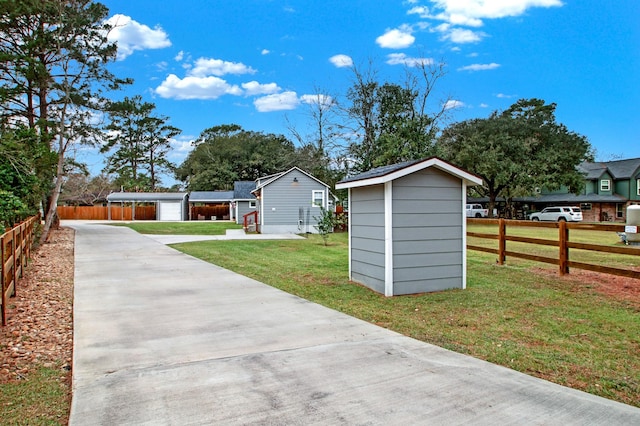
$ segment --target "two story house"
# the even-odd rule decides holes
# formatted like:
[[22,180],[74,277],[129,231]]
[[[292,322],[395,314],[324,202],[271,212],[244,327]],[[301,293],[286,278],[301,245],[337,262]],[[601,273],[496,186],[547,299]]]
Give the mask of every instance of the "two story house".
[[629,159],[604,162],[583,163],[577,167],[585,177],[585,184],[580,194],[571,194],[565,189],[553,192],[541,191],[540,195],[535,197],[528,197],[522,201],[529,202],[538,209],[550,205],[573,205],[580,206],[583,212],[584,221],[617,221],[622,222],[626,221],[626,207],[633,204],[640,204],[640,158]]

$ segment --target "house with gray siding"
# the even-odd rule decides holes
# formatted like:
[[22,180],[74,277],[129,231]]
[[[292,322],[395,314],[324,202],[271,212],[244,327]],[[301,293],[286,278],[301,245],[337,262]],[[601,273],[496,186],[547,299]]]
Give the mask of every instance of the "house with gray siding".
[[244,215],[253,212],[257,210],[257,201],[258,201],[252,192],[256,187],[256,181],[236,181],[234,184],[234,197],[232,207],[232,216],[235,220],[237,224],[242,224]]
[[482,180],[476,176],[436,157],[377,168],[343,180],[336,185],[336,189],[349,189],[349,274],[351,279],[387,296],[410,294],[466,287],[466,224],[465,207],[467,186],[482,185]]
[[331,196],[329,186],[296,166],[286,171],[257,179],[256,186],[252,193],[257,199],[259,214],[260,229],[262,233],[317,233],[315,226],[318,222],[315,218],[321,216],[321,207],[329,210],[333,209],[333,200]]

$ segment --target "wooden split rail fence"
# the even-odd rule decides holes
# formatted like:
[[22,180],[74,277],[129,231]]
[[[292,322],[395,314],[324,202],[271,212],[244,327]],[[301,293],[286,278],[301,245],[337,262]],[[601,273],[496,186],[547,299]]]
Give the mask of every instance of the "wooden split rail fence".
[[2,326],[6,326],[7,299],[16,295],[17,281],[23,274],[31,254],[31,250],[34,238],[34,232],[35,226],[40,220],[40,216],[33,216],[0,236],[1,254],[2,258],[1,273],[1,284],[2,292],[0,300],[1,316]]
[[[522,220],[488,219],[476,219],[468,218],[467,224],[490,225],[497,225],[499,233],[493,234],[468,231],[466,236],[487,239],[493,239],[498,241],[498,248],[493,248],[467,244],[467,249],[498,254],[498,264],[504,264],[507,257],[513,257],[558,265],[560,275],[568,274],[570,268],[574,268],[633,278],[640,279],[640,272],[633,270],[570,260],[570,249],[585,250],[606,253],[640,256],[640,247],[612,246],[575,242],[570,241],[570,230],[586,230],[620,232],[625,232],[625,224],[595,224],[560,222],[538,222]],[[524,237],[507,234],[507,227],[525,227],[558,228],[558,240],[553,240],[529,237]],[[558,247],[558,258],[513,251],[507,249],[507,241]]]

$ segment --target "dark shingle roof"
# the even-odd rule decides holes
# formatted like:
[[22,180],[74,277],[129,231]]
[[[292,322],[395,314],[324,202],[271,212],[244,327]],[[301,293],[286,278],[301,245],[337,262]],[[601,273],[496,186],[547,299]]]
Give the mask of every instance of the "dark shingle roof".
[[607,171],[611,174],[614,179],[631,179],[637,177],[636,173],[640,172],[640,158],[635,158],[633,159],[629,159],[605,162],[598,162],[592,163],[584,162],[578,166],[579,170],[584,173],[587,180],[597,180]]
[[256,197],[251,193],[256,187],[255,181],[235,181],[234,184],[233,198],[237,200],[246,199],[253,199]]
[[192,191],[189,196],[189,201],[194,202],[215,202],[230,201],[233,197],[233,191]]
[[420,162],[425,160],[413,160],[395,164],[378,167],[354,176],[343,179],[340,183],[344,183],[374,178],[380,177],[392,173],[396,171]]

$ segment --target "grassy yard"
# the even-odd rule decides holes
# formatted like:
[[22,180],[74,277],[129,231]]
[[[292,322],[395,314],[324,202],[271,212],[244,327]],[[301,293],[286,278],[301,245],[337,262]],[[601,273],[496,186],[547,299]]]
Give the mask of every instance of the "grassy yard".
[[111,225],[118,226],[126,226],[142,234],[171,235],[224,235],[227,229],[241,229],[243,226],[230,222],[199,221],[179,222],[157,222],[149,221],[147,222],[108,223]]
[[[348,280],[347,234],[335,234],[330,237],[330,245],[325,247],[317,235],[304,240],[272,241],[211,241],[173,245],[177,249],[307,299],[420,340],[476,357],[564,385],[640,407],[640,301],[606,296],[598,290],[598,284],[570,277],[560,278],[553,273],[555,266],[509,259],[507,266],[497,266],[494,255],[468,251],[468,288],[420,295],[386,298]],[[614,243],[615,239],[609,235],[600,237]],[[639,256],[633,265],[640,265]],[[542,267],[549,272],[539,273]],[[612,258],[605,262],[618,262]]]

